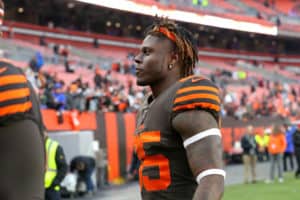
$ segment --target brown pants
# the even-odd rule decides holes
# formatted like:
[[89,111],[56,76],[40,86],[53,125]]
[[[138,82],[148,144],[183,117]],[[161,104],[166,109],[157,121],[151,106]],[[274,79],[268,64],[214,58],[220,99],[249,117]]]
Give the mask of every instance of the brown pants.
[[245,155],[247,154],[243,155],[244,171],[244,182],[247,183],[249,182],[249,176],[251,176],[252,180],[252,181],[256,181],[256,162],[257,158],[256,155]]
[[44,170],[45,166],[44,161],[44,142],[37,126],[32,120],[23,120],[11,124],[7,126],[0,126],[0,156],[1,160],[0,169],[0,175],[1,179],[0,184],[0,200],[40,200],[44,199]]

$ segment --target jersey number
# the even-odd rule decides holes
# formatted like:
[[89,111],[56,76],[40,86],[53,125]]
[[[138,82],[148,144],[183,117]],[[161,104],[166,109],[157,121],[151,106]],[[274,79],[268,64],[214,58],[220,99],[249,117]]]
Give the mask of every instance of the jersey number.
[[[144,149],[146,143],[159,143],[161,140],[161,136],[160,131],[148,131],[150,132],[145,132],[138,135],[137,137],[136,144],[137,154],[140,160],[142,161],[141,164],[139,171],[140,182],[140,186],[145,188],[145,190],[150,191],[165,190],[170,185],[171,181],[170,173],[169,162],[168,158],[161,154],[149,155],[147,155]],[[159,172],[159,178],[153,179],[155,178],[150,178],[149,176],[143,175],[143,170],[149,167],[158,167]]]

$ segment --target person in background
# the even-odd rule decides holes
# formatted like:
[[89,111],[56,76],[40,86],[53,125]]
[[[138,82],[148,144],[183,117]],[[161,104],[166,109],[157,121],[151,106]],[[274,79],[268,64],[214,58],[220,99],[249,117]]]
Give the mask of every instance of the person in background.
[[285,122],[284,125],[285,131],[285,135],[287,143],[287,145],[283,155],[283,170],[284,172],[288,171],[287,162],[289,159],[290,167],[290,171],[293,171],[294,169],[294,149],[293,138],[293,134],[294,134],[296,130],[296,126],[291,126],[291,124],[287,122]]
[[99,48],[99,42],[97,38],[94,38],[93,43],[93,47],[95,48]]
[[102,77],[100,69],[97,67],[95,70],[94,81],[95,87],[100,88],[102,88],[103,81],[103,77]]
[[56,110],[57,120],[59,124],[62,124],[64,119],[63,117],[63,113],[66,107],[67,101],[67,97],[64,91],[63,87],[64,87],[62,83],[55,83],[52,94],[54,101],[54,105]]
[[274,181],[275,171],[275,165],[277,165],[278,171],[278,182],[282,183],[284,181],[283,176],[282,161],[282,157],[287,145],[286,138],[283,132],[281,125],[277,124],[275,124],[272,129],[272,133],[271,133],[269,142],[268,146],[268,150],[270,157],[270,175],[269,179],[266,180],[266,183],[271,183]]
[[241,146],[243,150],[243,154],[244,172],[244,183],[249,183],[249,174],[251,174],[252,183],[256,183],[256,170],[257,152],[257,148],[258,146],[255,140],[255,135],[252,124],[251,126],[250,124],[247,128],[246,132],[242,138],[241,141]]
[[127,177],[127,181],[131,181],[138,180],[139,178],[138,169],[139,171],[140,162],[137,155],[135,151],[134,152],[133,150],[132,159],[128,173]]
[[96,180],[96,184],[98,188],[100,188],[107,184],[106,180],[107,172],[107,158],[106,151],[104,149],[100,148],[99,149],[95,151],[96,170],[96,176],[97,176]]
[[258,133],[255,137],[255,139],[258,145],[258,152],[260,159],[260,161],[265,161],[269,160],[268,147],[267,149],[268,145],[271,131],[272,130],[268,128],[266,129],[265,129],[262,135],[258,135]]
[[78,178],[78,182],[81,181],[83,181],[86,185],[88,194],[91,195],[94,193],[94,185],[92,179],[92,175],[95,169],[96,165],[95,159],[93,157],[89,156],[76,156],[71,160],[70,169],[71,172],[77,172],[79,176]]
[[300,178],[300,124],[295,128],[297,128],[294,134],[293,135],[293,141],[295,153],[295,155],[297,163],[297,169],[295,173],[295,177],[298,178]]
[[45,175],[45,180],[44,184],[45,188],[45,200],[60,200],[61,195],[60,190],[60,184],[63,180],[67,173],[68,169],[67,163],[66,161],[64,152],[62,146],[56,141],[48,137],[47,133],[45,133],[46,138],[45,139],[45,143],[47,158],[47,167]]

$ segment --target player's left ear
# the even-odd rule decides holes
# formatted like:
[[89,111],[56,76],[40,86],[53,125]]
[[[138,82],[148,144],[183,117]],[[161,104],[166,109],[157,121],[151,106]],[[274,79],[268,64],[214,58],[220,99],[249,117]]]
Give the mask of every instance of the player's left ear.
[[168,67],[170,71],[174,66],[178,65],[179,61],[179,56],[177,52],[172,52],[171,55],[171,59],[169,63],[169,66]]

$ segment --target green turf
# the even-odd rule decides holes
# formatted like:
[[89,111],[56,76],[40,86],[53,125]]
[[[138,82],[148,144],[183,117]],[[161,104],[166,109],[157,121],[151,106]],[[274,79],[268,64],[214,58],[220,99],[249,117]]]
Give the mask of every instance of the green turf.
[[279,183],[276,181],[272,183],[267,184],[262,181],[255,184],[245,184],[229,186],[226,187],[224,195],[223,200],[300,200],[300,179],[295,179],[293,174],[285,174],[285,179],[283,183]]

